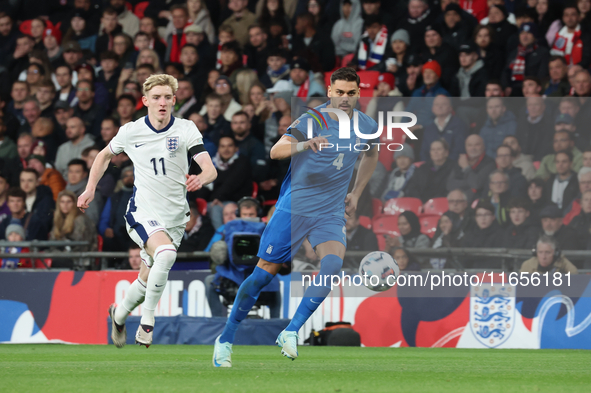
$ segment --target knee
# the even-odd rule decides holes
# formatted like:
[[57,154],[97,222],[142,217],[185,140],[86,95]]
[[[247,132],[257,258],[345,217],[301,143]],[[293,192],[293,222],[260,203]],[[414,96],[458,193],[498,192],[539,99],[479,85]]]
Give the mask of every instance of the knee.
[[278,273],[282,266],[282,264],[278,263],[274,263],[259,259],[259,261],[256,266],[266,271],[274,276]]
[[175,247],[171,244],[170,244],[160,246],[155,250],[154,255],[154,266],[158,266],[164,270],[169,271],[176,260],[177,253]]

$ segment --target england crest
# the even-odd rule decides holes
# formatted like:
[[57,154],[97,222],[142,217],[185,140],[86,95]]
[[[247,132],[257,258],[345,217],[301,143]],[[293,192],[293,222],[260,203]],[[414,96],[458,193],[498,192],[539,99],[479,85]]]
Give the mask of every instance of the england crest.
[[166,140],[166,146],[169,151],[173,152],[177,150],[179,146],[179,137],[177,136],[173,136],[175,137],[167,137]]
[[514,328],[515,322],[515,287],[507,286],[501,286],[498,282],[494,285],[488,284],[483,284],[480,286],[472,286],[471,290],[470,307],[470,327],[475,338],[482,344],[490,348],[497,347],[508,340]]

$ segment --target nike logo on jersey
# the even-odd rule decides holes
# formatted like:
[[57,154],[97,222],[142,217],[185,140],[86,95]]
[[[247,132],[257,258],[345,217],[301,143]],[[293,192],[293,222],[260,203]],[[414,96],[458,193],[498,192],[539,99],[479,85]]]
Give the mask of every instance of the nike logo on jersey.
[[146,144],[145,143],[141,144],[137,145],[139,144],[135,144],[135,147],[138,148]]
[[166,284],[160,285],[155,284],[155,287],[162,287]]

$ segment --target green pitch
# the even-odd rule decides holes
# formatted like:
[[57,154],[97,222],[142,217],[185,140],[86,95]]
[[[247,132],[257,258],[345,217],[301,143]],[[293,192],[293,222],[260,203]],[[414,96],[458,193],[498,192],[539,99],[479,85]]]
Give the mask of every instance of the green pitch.
[[559,350],[479,350],[457,349],[300,347],[298,360],[291,361],[281,356],[279,347],[235,346],[233,357],[234,369],[214,369],[211,364],[212,346],[152,346],[148,349],[130,345],[120,350],[112,346],[60,345],[1,345],[0,350],[0,392],[160,392],[272,392],[276,393],[303,392],[468,392],[472,393],[489,392],[591,392],[591,351]]

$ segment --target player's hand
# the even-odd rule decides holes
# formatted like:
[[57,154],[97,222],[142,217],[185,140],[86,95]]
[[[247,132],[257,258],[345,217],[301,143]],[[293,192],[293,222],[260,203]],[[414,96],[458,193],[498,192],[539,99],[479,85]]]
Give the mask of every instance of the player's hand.
[[358,196],[352,193],[348,193],[345,199],[345,211],[348,217],[351,217],[352,214],[356,212],[356,210],[358,202]]
[[304,143],[304,149],[306,150],[310,149],[316,153],[321,149],[321,144],[327,144],[328,142],[326,138],[324,137],[314,137]]
[[94,191],[85,190],[79,197],[77,202],[77,206],[84,214],[85,210],[89,207],[89,205],[94,198]]
[[200,178],[196,175],[190,175],[186,174],[187,182],[186,180],[187,191],[191,192],[196,191],[202,188],[203,185]]

